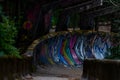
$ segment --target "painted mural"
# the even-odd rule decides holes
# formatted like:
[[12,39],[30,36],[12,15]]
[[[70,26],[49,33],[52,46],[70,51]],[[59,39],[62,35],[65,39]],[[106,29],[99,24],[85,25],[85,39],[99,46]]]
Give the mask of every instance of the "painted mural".
[[78,67],[82,65],[85,59],[91,58],[100,59],[104,59],[108,56],[111,55],[110,48],[114,46],[113,41],[112,43],[112,38],[111,34],[107,33],[93,32],[69,32],[61,34],[60,33],[56,35],[53,37],[46,36],[46,38],[41,38],[44,40],[41,40],[39,44],[36,46],[34,54],[34,60],[35,58],[36,62],[46,64],[62,64],[66,66],[76,66]]

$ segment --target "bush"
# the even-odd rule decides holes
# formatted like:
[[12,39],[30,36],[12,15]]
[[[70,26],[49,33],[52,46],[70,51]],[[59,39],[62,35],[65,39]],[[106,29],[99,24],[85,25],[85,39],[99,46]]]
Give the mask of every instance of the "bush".
[[20,57],[19,52],[19,51],[14,45],[15,42],[15,38],[17,34],[17,28],[16,30],[15,22],[8,17],[2,14],[4,13],[1,11],[1,7],[0,9],[0,13],[2,22],[1,20],[0,25],[0,56],[7,56],[5,55],[10,56]]

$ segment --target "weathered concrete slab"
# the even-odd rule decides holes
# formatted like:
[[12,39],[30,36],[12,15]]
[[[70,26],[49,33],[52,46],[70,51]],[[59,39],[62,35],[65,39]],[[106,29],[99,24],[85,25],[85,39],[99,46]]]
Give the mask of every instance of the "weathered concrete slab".
[[79,68],[73,67],[74,68],[70,67],[66,67],[58,65],[50,65],[52,66],[48,65],[46,66],[39,66],[36,73],[33,74],[33,80],[80,80],[82,73],[82,67]]
[[70,80],[68,78],[64,78],[54,77],[43,77],[37,76],[32,78],[34,79],[32,80]]

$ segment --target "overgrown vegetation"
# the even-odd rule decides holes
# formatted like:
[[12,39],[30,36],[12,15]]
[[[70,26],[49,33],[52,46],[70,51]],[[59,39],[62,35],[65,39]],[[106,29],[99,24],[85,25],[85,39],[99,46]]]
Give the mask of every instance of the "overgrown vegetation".
[[110,49],[109,49],[111,53],[111,55],[110,55],[105,58],[110,59],[120,59],[120,36],[115,37],[117,36],[113,37],[112,40],[112,45]]
[[119,45],[117,46],[116,46],[110,49],[111,55],[106,57],[108,58],[106,59],[120,59],[120,45]]
[[9,56],[20,57],[19,52],[19,50],[14,46],[15,42],[15,38],[17,34],[17,30],[15,24],[15,22],[8,17],[4,15],[1,8],[0,9],[0,16],[1,14],[0,18],[1,16],[0,27],[0,57],[7,56]]

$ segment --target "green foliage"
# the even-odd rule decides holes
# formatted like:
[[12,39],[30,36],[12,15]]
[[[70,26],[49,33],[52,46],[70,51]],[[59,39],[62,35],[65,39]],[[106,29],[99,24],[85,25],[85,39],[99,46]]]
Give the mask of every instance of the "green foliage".
[[113,47],[110,49],[111,55],[110,55],[105,58],[110,59],[120,59],[120,45]]
[[120,59],[120,35],[118,35],[111,37],[112,39],[111,38],[112,43],[112,47],[109,49],[111,53],[112,54],[106,57],[109,59]]
[[52,21],[52,26],[56,26],[58,22],[58,19],[60,14],[60,10],[59,9],[53,12],[51,23]]
[[5,55],[9,56],[20,57],[18,49],[15,47],[14,48],[15,38],[17,34],[17,29],[16,29],[14,21],[12,20],[8,17],[3,15],[2,11],[0,11],[2,21],[0,23],[0,56],[5,56]]

